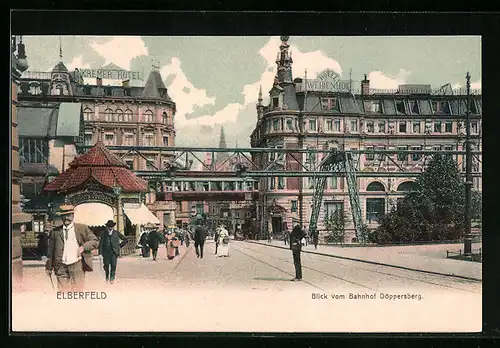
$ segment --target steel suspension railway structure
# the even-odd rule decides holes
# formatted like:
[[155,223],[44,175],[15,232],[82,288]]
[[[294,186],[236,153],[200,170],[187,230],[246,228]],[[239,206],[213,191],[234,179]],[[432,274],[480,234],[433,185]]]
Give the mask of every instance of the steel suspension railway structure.
[[[357,240],[363,243],[363,223],[357,183],[357,177],[402,177],[409,178],[421,175],[430,156],[439,155],[452,156],[465,155],[467,151],[447,150],[442,151],[430,150],[340,150],[336,148],[325,149],[297,148],[214,148],[180,147],[124,146],[106,146],[109,150],[121,152],[120,157],[131,156],[139,156],[149,161],[144,152],[151,151],[159,151],[161,156],[168,153],[171,159],[160,168],[150,163],[151,170],[135,170],[135,174],[151,183],[183,181],[192,181],[203,176],[212,175],[223,177],[251,179],[274,177],[314,177],[314,192],[312,206],[312,212],[309,224],[309,231],[314,234],[317,230],[317,222],[320,211],[327,177],[346,177],[348,193]],[[378,155],[378,160],[372,161],[378,164],[382,171],[360,171],[360,155]],[[408,171],[405,167],[406,161],[394,160],[393,155],[406,155],[406,159],[410,155],[419,155],[420,171]],[[482,177],[478,164],[481,160],[482,151],[471,151],[476,165],[472,177]],[[315,154],[321,158],[318,163],[308,167],[304,165],[303,154],[307,155]],[[205,154],[210,153],[212,160],[209,166],[198,157],[200,153]],[[216,164],[215,153],[226,153],[230,155],[222,162]],[[234,171],[221,171],[222,166],[229,162],[234,164]],[[194,159],[203,165],[203,170],[191,170]],[[300,170],[288,170],[290,163],[298,163]],[[391,172],[384,170],[386,162],[398,170]],[[178,165],[178,159],[186,159],[183,165]],[[300,209],[301,222],[302,224],[302,209]],[[373,163],[369,168],[376,169]]]

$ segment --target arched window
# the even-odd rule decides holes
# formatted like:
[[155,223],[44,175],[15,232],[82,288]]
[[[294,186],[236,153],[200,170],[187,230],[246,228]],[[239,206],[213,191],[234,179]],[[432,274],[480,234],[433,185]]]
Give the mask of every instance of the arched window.
[[385,189],[383,184],[379,182],[375,181],[373,182],[372,182],[367,186],[366,191],[373,192],[385,192]]
[[404,181],[406,182],[402,182],[397,188],[397,191],[401,192],[403,191],[405,192],[414,191],[416,190],[418,186],[415,182],[411,181]]
[[128,108],[125,112],[125,122],[132,122],[133,120],[132,111],[129,109]]
[[149,123],[153,123],[153,112],[150,110],[148,110],[144,112],[144,122]]
[[89,121],[92,120],[93,116],[92,118],[92,113],[93,113],[91,109],[89,108],[85,108],[84,111],[84,119],[85,121]]
[[55,89],[56,95],[61,95],[65,94],[63,93],[64,89],[63,91],[63,86],[61,84],[57,84]]
[[166,112],[163,112],[162,116],[162,120],[163,124],[168,124],[168,116]]
[[113,121],[112,120],[113,113],[112,110],[108,108],[108,109],[105,110],[105,121],[109,122]]
[[121,109],[117,109],[115,112],[115,121],[119,122],[123,122],[124,121],[123,116],[123,111]]

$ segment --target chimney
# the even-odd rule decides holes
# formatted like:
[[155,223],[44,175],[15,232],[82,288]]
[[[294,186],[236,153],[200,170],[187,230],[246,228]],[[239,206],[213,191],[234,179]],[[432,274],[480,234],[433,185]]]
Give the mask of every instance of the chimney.
[[102,86],[102,78],[98,77],[97,76],[96,81],[97,86]]
[[364,76],[364,80],[361,83],[361,95],[369,95],[370,93],[370,82],[367,78],[367,77],[366,73]]

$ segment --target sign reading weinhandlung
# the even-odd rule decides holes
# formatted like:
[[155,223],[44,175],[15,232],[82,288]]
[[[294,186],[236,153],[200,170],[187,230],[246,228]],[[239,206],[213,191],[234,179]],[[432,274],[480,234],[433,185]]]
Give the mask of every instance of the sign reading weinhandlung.
[[80,69],[79,72],[83,78],[97,78],[117,80],[143,80],[143,77],[140,72],[134,71],[119,70],[107,69]]

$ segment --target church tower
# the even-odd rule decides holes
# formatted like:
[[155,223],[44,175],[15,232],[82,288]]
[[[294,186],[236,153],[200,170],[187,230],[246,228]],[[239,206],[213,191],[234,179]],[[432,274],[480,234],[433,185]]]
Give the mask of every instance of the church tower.
[[293,84],[292,70],[292,66],[293,62],[291,52],[289,52],[289,43],[288,45],[289,36],[281,36],[280,38],[282,42],[280,46],[280,52],[278,53],[276,62],[277,66],[277,71],[276,82],[281,85],[286,84]]
[[[226,140],[223,126],[221,126],[221,130],[219,144],[219,148],[227,148]],[[222,162],[226,160],[229,156],[228,157],[228,153],[224,152],[218,152],[217,155],[217,162]]]
[[60,42],[60,50],[59,54],[60,60],[58,64],[52,69],[51,76],[50,91],[50,95],[63,95],[68,96],[73,95],[73,92],[70,78],[70,74],[67,68],[62,61],[63,60],[62,51],[61,40]]

